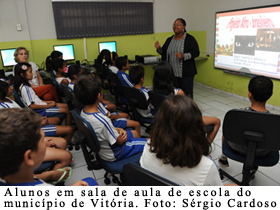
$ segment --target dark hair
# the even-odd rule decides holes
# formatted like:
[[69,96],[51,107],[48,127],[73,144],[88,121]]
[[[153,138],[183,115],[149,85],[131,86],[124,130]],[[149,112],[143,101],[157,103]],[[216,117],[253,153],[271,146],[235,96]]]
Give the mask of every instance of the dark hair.
[[57,59],[53,59],[51,63],[51,65],[52,69],[56,71],[57,72],[59,68],[63,68],[63,66],[65,62],[66,61],[61,58],[55,58]]
[[156,157],[163,160],[163,164],[170,164],[173,166],[185,167],[186,166],[190,168],[194,167],[198,165],[203,155],[209,155],[211,150],[210,148],[210,144],[205,135],[205,126],[203,122],[201,112],[193,100],[186,96],[178,95],[176,96],[171,96],[164,100],[155,118],[151,133],[150,152],[156,153]]
[[[112,64],[111,58],[111,54],[109,50],[105,49],[103,49],[98,56],[96,60],[96,63],[101,65],[102,64],[106,64],[108,66]],[[102,63],[103,59],[104,55],[105,57],[105,63]]]
[[134,84],[139,84],[141,80],[141,78],[145,77],[144,76],[145,70],[143,66],[137,65],[139,66],[132,66],[134,67],[130,68],[129,73],[129,77]]
[[75,97],[83,104],[86,105],[91,105],[95,103],[97,99],[98,94],[101,93],[102,88],[101,87],[101,82],[99,78],[94,76],[91,74],[80,74],[78,77],[78,78],[75,83],[74,90]]
[[16,91],[17,91],[19,95],[21,95],[21,91],[19,91],[19,89],[21,85],[22,84],[30,87],[30,85],[28,81],[25,77],[26,76],[22,76],[21,74],[26,75],[26,71],[29,69],[23,69],[22,65],[23,66],[27,66],[27,68],[29,68],[32,66],[28,63],[19,63],[15,65],[14,70],[15,74],[14,81],[14,87]]
[[0,75],[0,99],[3,100],[4,100],[7,95],[10,86],[8,82],[8,78],[4,75]]
[[[180,20],[182,22],[183,26],[186,26],[186,21],[182,18],[178,18],[175,20]],[[186,29],[183,30],[186,32]]]
[[8,175],[15,174],[18,170],[24,159],[24,155],[27,150],[37,151],[38,147],[38,143],[41,137],[40,131],[41,123],[41,116],[33,111],[25,109],[2,109],[0,112],[0,120],[1,124],[0,129],[0,134],[1,138],[0,145],[0,177],[3,178]]
[[68,69],[68,77],[72,80],[73,80],[75,75],[78,75],[81,70],[81,67],[78,65],[71,65]]
[[118,56],[118,54],[117,53],[113,51],[113,52],[110,53],[112,54],[111,59],[113,61],[115,61]]
[[116,66],[120,71],[124,65],[125,67],[127,63],[127,58],[125,57],[118,57],[115,62],[116,64]]
[[174,88],[176,85],[176,80],[172,67],[169,63],[165,62],[160,62],[155,68],[153,80],[153,91],[160,94],[165,95],[175,94],[174,93]]
[[272,80],[264,76],[254,76],[250,81],[248,87],[249,92],[251,93],[254,99],[255,100],[259,102],[265,102],[271,97],[273,90],[273,84]]
[[46,61],[46,68],[48,72],[52,71],[52,67],[51,64],[52,60],[53,60],[62,56],[63,56],[63,53],[59,51],[53,51],[50,56],[47,56]]

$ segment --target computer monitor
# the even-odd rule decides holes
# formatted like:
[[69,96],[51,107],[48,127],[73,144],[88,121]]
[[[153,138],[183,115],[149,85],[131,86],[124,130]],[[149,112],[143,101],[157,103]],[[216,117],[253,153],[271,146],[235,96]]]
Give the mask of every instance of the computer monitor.
[[111,52],[115,52],[117,53],[116,45],[116,41],[109,41],[107,42],[101,42],[97,43],[99,44],[99,54],[102,50],[106,49],[110,51]]
[[1,56],[3,67],[8,67],[13,66],[17,64],[14,59],[14,53],[16,49],[17,48],[12,48],[10,49],[2,49],[0,50],[1,52]]
[[74,60],[75,60],[75,57],[73,44],[70,44],[66,45],[54,45],[54,50],[56,51],[60,51],[63,55],[63,59],[67,61]]

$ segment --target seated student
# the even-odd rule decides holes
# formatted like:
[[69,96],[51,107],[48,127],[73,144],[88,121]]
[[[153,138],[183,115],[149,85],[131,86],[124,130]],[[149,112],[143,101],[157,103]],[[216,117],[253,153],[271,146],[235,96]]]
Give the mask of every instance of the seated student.
[[202,119],[202,115],[195,102],[186,96],[178,95],[168,97],[161,106],[155,117],[150,139],[145,146],[143,153],[140,160],[140,165],[144,168],[169,180],[180,185],[197,186],[223,186],[218,169],[215,163],[209,156],[211,150],[209,142],[205,136],[204,124]]
[[115,128],[112,124],[111,120],[98,111],[98,105],[101,99],[101,83],[100,79],[92,75],[87,76],[89,77],[82,77],[77,80],[75,84],[74,92],[77,99],[82,103],[86,105],[82,111],[81,116],[91,124],[94,129],[100,143],[101,151],[100,149],[99,155],[103,160],[110,161],[117,161],[131,156],[135,154],[142,153],[146,140],[142,138],[134,138],[134,136],[138,134],[133,130],[127,132],[120,128]]
[[[179,88],[175,88],[176,80],[174,75],[173,70],[170,64],[166,62],[160,62],[155,68],[155,70],[153,80],[153,91],[160,94],[165,95],[185,95],[183,91]],[[220,125],[220,119],[215,117],[206,116],[202,116],[205,126],[214,125],[214,129],[213,130],[208,132],[207,135],[207,139],[208,139],[210,143],[212,143],[219,129]]]
[[63,53],[59,51],[52,51],[51,55],[49,56],[47,56],[46,60],[45,64],[46,62],[46,69],[48,72],[52,72],[55,74],[57,73],[52,69],[51,64],[52,60],[55,60],[53,59],[59,58],[63,59]]
[[116,66],[115,62],[118,57],[117,53],[115,52],[111,52],[111,57],[112,65],[109,66],[109,68],[113,73],[117,74],[118,70],[118,68]]
[[154,108],[150,103],[148,92],[149,90],[144,87],[143,88],[144,80],[144,76],[145,70],[143,66],[138,65],[131,68],[130,68],[129,72],[129,76],[131,80],[135,85],[134,84],[134,88],[138,89],[143,92],[149,105],[147,110],[145,110],[137,109],[138,113],[142,116],[146,118],[153,118],[154,116]]
[[[102,98],[101,97],[101,102],[98,103],[98,111],[100,112],[111,119],[114,126],[115,127],[121,128],[124,129],[128,127],[128,128],[132,128],[136,131],[138,135],[137,136],[133,136],[137,138],[141,136],[141,132],[140,123],[136,121],[128,119],[128,114],[126,113],[121,113],[115,112],[111,113],[110,111],[106,110],[109,109],[110,105],[111,104],[107,104],[107,108],[108,109],[106,109],[102,102]],[[84,72],[77,77],[79,78],[86,77],[91,73]]]
[[[272,80],[266,77],[262,76],[254,76],[250,81],[248,87],[248,97],[251,103],[251,106],[245,108],[242,110],[246,110],[254,112],[258,112],[269,113],[269,112],[266,108],[266,101],[272,96],[273,90],[273,84]],[[241,153],[242,154],[246,154],[247,152],[247,147],[242,145],[237,145],[231,142],[228,142],[229,146],[233,149]],[[222,155],[219,159],[219,164],[223,166],[228,167],[229,165],[227,158],[223,153]],[[262,156],[266,155],[266,154],[271,151],[264,149],[257,149],[256,154],[256,156]],[[252,171],[256,173],[256,170]]]
[[128,59],[127,59],[124,57],[118,57],[116,60],[116,67],[120,70],[117,72],[117,76],[118,74],[121,80],[122,84],[122,85],[132,87],[134,87],[134,85],[130,79],[127,73],[124,72],[130,68],[130,63],[129,65]]
[[26,107],[28,107],[32,109],[36,112],[41,114],[43,116],[52,116],[58,113],[64,113],[66,114],[65,125],[71,126],[71,116],[67,106],[67,104],[60,103],[56,103],[53,101],[43,101],[37,96],[32,88],[28,82],[32,77],[33,75],[31,65],[27,63],[18,63],[15,67],[15,72],[14,87],[16,91],[17,91]]
[[67,62],[60,58],[55,58],[57,59],[52,60],[51,65],[52,69],[56,72],[56,80],[59,85],[61,85],[61,83],[65,84],[67,87],[71,81],[67,74],[68,72]]
[[[64,149],[66,148],[67,144],[71,139],[73,134],[73,130],[71,126],[64,126],[56,125],[60,122],[59,118],[50,118],[42,117],[42,128],[46,136],[63,136],[66,144]],[[21,108],[17,103],[9,98],[13,93],[13,88],[10,84],[10,82],[7,77],[3,76],[0,76],[0,109],[5,108]],[[58,144],[57,140],[61,142],[61,138],[57,139],[56,137],[56,143]]]
[[[54,87],[51,85],[50,84],[44,85],[43,82],[42,78],[39,73],[37,65],[33,62],[28,61],[29,55],[29,51],[24,47],[19,47],[14,51],[15,61],[18,63],[26,62],[30,64],[32,66],[33,76],[33,77],[29,82],[31,86],[34,90],[36,94],[37,95],[44,100],[49,101],[53,100],[57,102],[59,102],[59,98],[57,93]],[[15,76],[15,72],[14,70],[14,74]]]
[[[44,133],[40,128],[41,116],[32,111],[25,109],[4,109],[0,111],[0,123],[1,121],[0,132],[1,137],[0,146],[0,186],[46,186],[48,184],[39,179],[34,177],[33,173],[35,169],[39,167],[45,158],[46,148],[46,144],[44,140]],[[78,181],[73,185],[82,186],[87,186],[88,184],[83,181]]]
[[75,82],[76,81],[79,74],[83,72],[83,69],[78,65],[70,65],[68,69],[68,76],[70,79],[71,80],[68,86],[69,87],[73,90],[74,90],[74,86]]

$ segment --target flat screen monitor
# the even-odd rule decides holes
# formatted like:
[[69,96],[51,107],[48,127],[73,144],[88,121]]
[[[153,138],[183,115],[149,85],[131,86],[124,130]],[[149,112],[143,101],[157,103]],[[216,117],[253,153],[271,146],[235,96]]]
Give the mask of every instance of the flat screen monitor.
[[54,48],[55,51],[60,51],[63,55],[63,59],[67,61],[70,60],[68,61],[73,60],[75,60],[74,48],[73,44],[70,44],[66,45],[55,45]]
[[14,53],[16,49],[17,48],[13,48],[11,49],[2,49],[0,50],[1,52],[1,56],[3,67],[8,67],[13,66],[17,64],[14,59]]
[[106,49],[110,51],[111,52],[115,52],[117,53],[116,45],[116,41],[109,41],[107,42],[99,42],[99,54],[102,50]]
[[271,78],[280,79],[280,5],[272,5],[274,6],[269,6],[254,8],[250,8],[231,11],[216,12],[215,48],[215,52],[214,67],[220,69],[238,72],[240,72],[251,75],[263,75]]

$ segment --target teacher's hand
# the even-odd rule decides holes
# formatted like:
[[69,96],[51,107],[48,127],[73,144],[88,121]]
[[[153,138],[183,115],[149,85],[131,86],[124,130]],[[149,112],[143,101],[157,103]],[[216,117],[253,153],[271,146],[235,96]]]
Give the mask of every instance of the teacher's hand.
[[161,46],[159,42],[157,40],[155,43],[155,47],[158,51],[161,47]]
[[179,52],[175,54],[176,57],[180,59],[184,58],[184,54],[180,52]]

